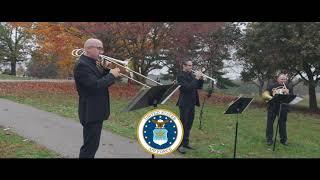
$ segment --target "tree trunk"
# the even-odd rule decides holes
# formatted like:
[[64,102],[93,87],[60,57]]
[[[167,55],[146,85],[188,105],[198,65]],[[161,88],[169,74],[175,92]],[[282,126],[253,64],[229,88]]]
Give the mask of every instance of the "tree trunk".
[[270,85],[270,79],[268,79],[267,82],[266,87],[268,88]]
[[261,88],[263,87],[259,86],[259,94],[261,97],[263,89]]
[[316,84],[314,82],[310,82],[309,85],[309,109],[313,111],[317,111],[318,109],[317,105],[316,92]]
[[16,75],[16,61],[11,61],[11,75]]
[[259,95],[261,96],[263,92],[264,82],[263,80],[259,80]]

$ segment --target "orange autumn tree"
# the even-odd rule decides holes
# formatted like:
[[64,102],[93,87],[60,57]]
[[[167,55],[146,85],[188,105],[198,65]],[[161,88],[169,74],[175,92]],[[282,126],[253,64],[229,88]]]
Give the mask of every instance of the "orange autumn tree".
[[42,63],[54,62],[56,63],[58,70],[57,74],[59,78],[65,78],[73,74],[73,69],[75,62],[75,58],[71,54],[72,50],[76,48],[81,48],[85,39],[88,38],[84,35],[82,35],[80,31],[76,28],[68,25],[64,23],[37,22],[38,23],[34,23],[34,27],[32,28],[32,32],[35,37],[37,46],[36,52],[38,56],[42,57]]

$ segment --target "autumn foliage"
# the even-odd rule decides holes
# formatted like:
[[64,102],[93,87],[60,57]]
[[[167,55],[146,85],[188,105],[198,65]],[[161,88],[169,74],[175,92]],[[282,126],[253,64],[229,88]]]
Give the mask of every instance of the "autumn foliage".
[[[176,68],[180,68],[179,62],[184,59],[190,58],[189,53],[192,43],[194,44],[197,38],[207,38],[209,33],[213,32],[223,26],[224,22],[129,22],[9,22],[14,27],[21,27],[31,34],[34,47],[31,53],[33,61],[37,61],[33,66],[46,67],[49,63],[54,65],[51,67],[57,68],[55,75],[59,78],[66,78],[72,75],[72,71],[75,63],[76,58],[71,55],[72,50],[83,47],[85,40],[89,38],[97,38],[102,40],[105,51],[105,55],[122,60],[132,58],[132,69],[145,75],[154,69],[160,69],[164,66],[170,66],[173,64]],[[144,81],[138,77],[134,78]],[[40,73],[32,73],[36,75]],[[171,62],[178,61],[178,63]]]
[[[52,94],[59,94],[67,96],[73,96],[78,97],[75,85],[73,81],[69,82],[0,82],[0,96],[10,96],[27,97],[29,93],[35,94],[39,93],[40,94],[45,93],[49,95]],[[142,86],[129,85],[121,83],[113,84],[109,89],[109,91],[111,98],[129,100],[136,96]],[[216,103],[223,104],[228,103],[235,99],[235,96],[230,96],[219,94],[214,93],[207,102],[210,103]],[[205,91],[199,91],[200,101],[202,101],[207,95]],[[178,98],[179,92],[177,91],[171,98],[172,101],[176,102]]]
[[[25,97],[26,94],[32,93],[34,94],[44,92],[50,94],[62,94],[68,96],[77,96],[77,93],[75,85],[73,81],[69,81],[71,82],[1,82],[0,85],[0,96],[5,96],[12,95],[21,97]],[[126,97],[124,98],[132,97],[138,92],[139,88],[138,86],[123,84],[115,84],[109,88],[110,96],[117,98],[121,98]]]
[[71,54],[72,50],[83,45],[83,43],[87,36],[82,34],[79,30],[71,26],[67,26],[63,23],[38,22],[39,23],[33,23],[33,27],[29,29],[29,32],[33,34],[35,38],[35,41],[37,45],[35,51],[38,56],[40,56],[41,61],[40,62],[45,64],[49,61],[53,61],[57,64],[58,68],[58,77],[68,77],[72,72],[75,62],[75,58]]

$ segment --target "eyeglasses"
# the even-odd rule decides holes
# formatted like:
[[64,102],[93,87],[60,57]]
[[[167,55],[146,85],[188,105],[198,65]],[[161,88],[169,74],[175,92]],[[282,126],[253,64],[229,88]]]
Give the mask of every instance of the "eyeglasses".
[[104,51],[104,48],[103,47],[91,46],[89,47],[91,48],[95,48],[101,51]]

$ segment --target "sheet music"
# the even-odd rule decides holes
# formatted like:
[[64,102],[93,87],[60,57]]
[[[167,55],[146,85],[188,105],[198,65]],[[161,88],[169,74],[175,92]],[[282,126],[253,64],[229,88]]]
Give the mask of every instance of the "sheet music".
[[296,98],[292,100],[289,104],[293,105],[296,104],[302,100],[304,99],[302,98],[297,96]]

